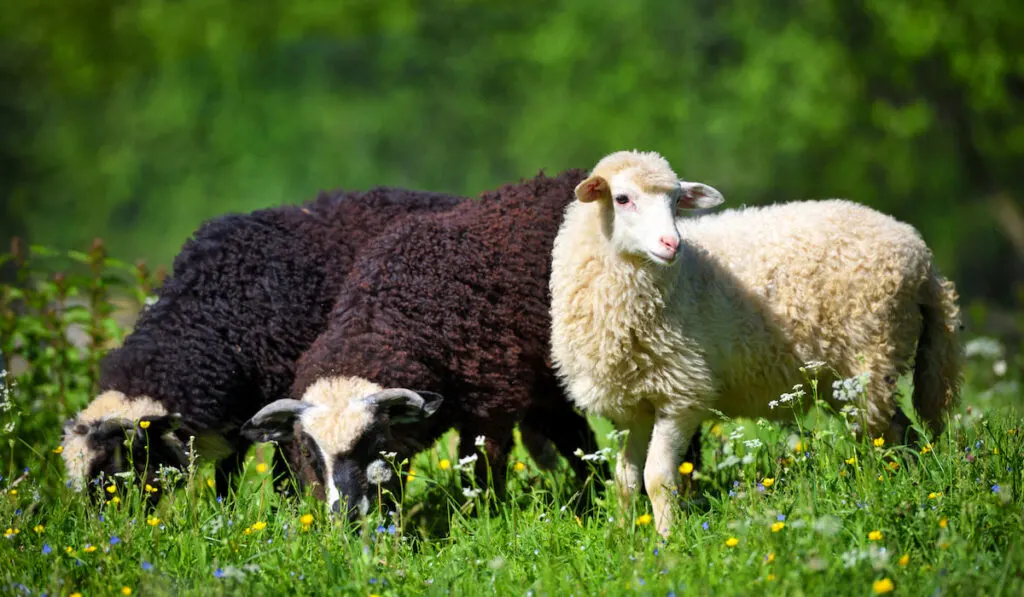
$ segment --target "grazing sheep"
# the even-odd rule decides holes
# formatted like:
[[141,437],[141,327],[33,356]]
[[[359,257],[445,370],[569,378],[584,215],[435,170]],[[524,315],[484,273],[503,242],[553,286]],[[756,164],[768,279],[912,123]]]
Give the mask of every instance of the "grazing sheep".
[[[362,248],[330,317],[328,328],[299,360],[292,395],[303,400],[279,400],[260,411],[243,430],[252,440],[291,440],[297,433],[313,460],[331,508],[355,518],[368,508],[377,483],[397,494],[398,483],[381,454],[394,452],[398,461],[416,455],[453,426],[460,432],[460,456],[473,457],[480,436],[498,495],[503,492],[507,460],[516,422],[551,439],[582,480],[588,469],[573,451],[595,452],[597,444],[585,418],[573,410],[550,365],[548,280],[551,248],[563,212],[584,172],[570,171],[553,178],[542,175],[485,195],[481,200],[468,200],[444,213],[427,215],[393,226]],[[474,465],[479,483],[487,482],[485,460],[481,458]]]
[[271,208],[244,215],[229,215],[206,222],[184,246],[174,263],[173,274],[160,288],[157,302],[144,311],[123,346],[107,354],[101,366],[100,395],[65,426],[63,455],[71,484],[79,489],[102,472],[108,477],[127,468],[125,445],[130,449],[136,472],[147,480],[160,465],[184,466],[189,436],[194,436],[197,455],[217,461],[217,491],[227,492],[227,475],[240,468],[250,442],[239,435],[238,428],[269,401],[286,395],[293,381],[296,360],[324,328],[340,282],[352,262],[355,250],[387,225],[396,224],[412,214],[443,211],[462,199],[438,194],[382,188],[363,193],[324,193],[306,205]]
[[[677,479],[678,456],[699,424],[718,411],[730,416],[779,418],[782,409],[771,409],[770,402],[803,380],[798,368],[809,361],[821,361],[842,378],[867,373],[862,422],[870,434],[901,442],[909,420],[898,409],[894,395],[897,379],[915,359],[913,404],[924,422],[937,435],[959,391],[961,355],[956,335],[959,315],[953,284],[938,275],[929,250],[914,228],[863,206],[840,200],[794,202],[682,220],[677,210],[712,207],[722,202],[721,193],[706,185],[679,180],[661,155],[633,151],[613,153],[601,160],[575,191],[578,200],[569,206],[554,245],[551,281],[553,362],[573,401],[586,412],[603,415],[630,432],[615,474],[619,490],[626,500],[642,479],[651,499],[658,531],[667,535],[671,523],[670,496]],[[822,370],[824,399],[839,406],[831,391],[830,372]]]

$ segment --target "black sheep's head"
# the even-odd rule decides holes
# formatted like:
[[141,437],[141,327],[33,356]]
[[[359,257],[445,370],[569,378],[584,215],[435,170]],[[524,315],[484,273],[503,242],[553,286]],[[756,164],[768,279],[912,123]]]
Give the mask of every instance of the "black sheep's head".
[[66,468],[69,486],[79,491],[85,489],[89,482],[100,478],[114,480],[117,476],[130,471],[152,488],[156,486],[156,472],[160,466],[181,466],[186,463],[182,443],[174,433],[180,424],[180,416],[167,412],[163,405],[147,397],[128,399],[122,392],[106,391],[99,396],[74,418],[65,423],[61,451]]
[[267,405],[242,427],[242,434],[254,441],[294,441],[297,437],[302,446],[303,458],[308,459],[301,468],[316,478],[303,481],[317,483],[323,487],[326,499],[333,512],[344,512],[351,521],[366,513],[379,488],[397,495],[401,482],[385,457],[389,452],[406,451],[395,446],[402,444],[391,436],[391,425],[420,422],[435,412],[443,401],[440,395],[401,388],[384,389],[361,378],[323,378],[311,386],[304,394],[304,400],[282,399]]

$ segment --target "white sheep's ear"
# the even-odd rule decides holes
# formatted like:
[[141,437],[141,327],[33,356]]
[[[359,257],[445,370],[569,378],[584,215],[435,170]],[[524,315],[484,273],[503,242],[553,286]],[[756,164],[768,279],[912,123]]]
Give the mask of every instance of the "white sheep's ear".
[[680,180],[681,193],[678,202],[679,207],[685,209],[702,209],[714,207],[724,202],[724,198],[721,192],[709,185],[697,182],[691,182]]
[[610,187],[608,183],[603,177],[596,175],[592,175],[577,185],[575,189],[575,196],[581,202],[585,203],[603,199],[610,199],[611,195]]
[[401,388],[389,388],[364,397],[364,401],[372,405],[377,413],[386,413],[391,423],[412,423],[417,422],[434,414],[440,406],[443,400],[442,396],[433,392],[417,391]]
[[259,442],[278,441],[286,441],[294,438],[294,423],[311,405],[302,401],[291,399],[279,399],[263,408],[241,427],[241,434],[250,440]]

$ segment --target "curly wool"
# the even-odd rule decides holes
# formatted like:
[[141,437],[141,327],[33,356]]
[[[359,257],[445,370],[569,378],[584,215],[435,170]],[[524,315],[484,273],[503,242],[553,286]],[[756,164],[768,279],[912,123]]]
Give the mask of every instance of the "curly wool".
[[439,194],[384,188],[358,193],[324,192],[305,205],[277,207],[244,214],[227,215],[204,223],[183,247],[173,264],[173,273],[158,290],[158,300],[141,314],[132,332],[121,347],[110,352],[101,363],[100,392],[117,391],[127,397],[125,408],[103,413],[112,418],[128,412],[132,401],[144,397],[160,402],[168,412],[181,414],[180,439],[209,432],[224,435],[240,460],[249,444],[236,430],[263,405],[286,394],[294,380],[295,361],[324,328],[333,300],[358,248],[381,229],[398,222],[413,213],[443,211],[462,199]]
[[332,311],[327,329],[300,359],[292,396],[300,399],[318,380],[329,377],[359,377],[386,387],[400,387],[437,392],[446,397],[437,413],[421,422],[395,426],[389,450],[398,452],[399,461],[428,446],[450,427],[459,428],[463,455],[473,452],[472,437],[485,436],[491,469],[503,471],[517,421],[552,440],[561,452],[568,456],[578,447],[592,452],[597,446],[586,420],[572,409],[549,364],[549,293],[550,251],[563,212],[584,172],[571,170],[553,178],[543,175],[487,193],[479,200],[469,200],[442,214],[427,215],[390,227],[361,252]]
[[[941,430],[941,419],[959,392],[959,359],[954,336],[959,323],[952,284],[937,275],[928,248],[912,227],[863,206],[841,199],[739,209],[677,222],[683,245],[677,265],[666,269],[638,267],[605,250],[598,205],[572,203],[553,251],[553,355],[575,401],[583,409],[620,420],[630,420],[643,401],[666,413],[709,413],[712,407],[732,417],[779,417],[768,403],[803,379],[799,367],[809,361],[825,361],[844,378],[868,372],[867,425],[872,435],[886,434],[896,413],[895,382],[909,368],[918,340],[928,334],[939,337],[938,345],[922,343],[922,350],[939,352],[922,367],[942,369],[926,381],[928,396],[915,394],[915,404],[934,430]],[[828,400],[831,382],[821,383]]]

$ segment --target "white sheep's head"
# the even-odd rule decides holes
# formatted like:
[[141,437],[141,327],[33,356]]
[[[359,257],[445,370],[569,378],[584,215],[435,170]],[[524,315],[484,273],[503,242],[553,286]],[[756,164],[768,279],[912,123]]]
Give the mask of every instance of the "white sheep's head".
[[644,258],[658,265],[670,265],[676,260],[680,242],[676,221],[681,209],[703,209],[721,204],[724,199],[719,191],[708,185],[680,180],[663,157],[654,152],[620,151],[609,155],[600,160],[587,179],[578,184],[575,190],[576,198],[582,203],[599,202],[605,215],[604,229],[616,253]]
[[242,434],[253,441],[301,441],[304,474],[315,477],[302,480],[322,486],[332,512],[344,513],[353,521],[368,511],[372,500],[377,498],[377,486],[399,496],[400,480],[394,472],[393,463],[385,461],[383,453],[405,450],[402,441],[393,437],[391,426],[396,424],[419,423],[436,412],[442,401],[440,395],[401,388],[384,389],[361,378],[335,377],[320,379],[306,390],[302,400],[280,399],[264,407],[242,427]]

